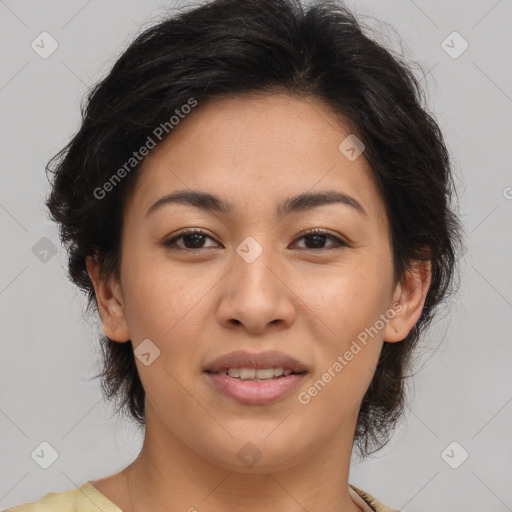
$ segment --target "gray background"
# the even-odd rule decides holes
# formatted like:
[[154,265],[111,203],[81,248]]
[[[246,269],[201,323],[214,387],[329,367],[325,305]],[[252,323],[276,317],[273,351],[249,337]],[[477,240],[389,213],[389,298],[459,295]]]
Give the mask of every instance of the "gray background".
[[[510,271],[512,202],[511,145],[512,105],[511,38],[512,6],[511,0],[449,1],[348,1],[363,22],[378,29],[388,47],[400,50],[400,37],[405,58],[417,61],[427,74],[421,83],[426,87],[430,111],[436,115],[452,155],[460,197],[460,211],[467,234],[466,253],[462,261],[462,285],[447,314],[432,327],[419,352],[410,407],[390,444],[374,458],[360,463],[354,458],[350,480],[388,505],[408,511],[512,511],[512,429],[511,342],[512,275]],[[0,225],[1,240],[0,261],[0,509],[40,498],[44,493],[68,490],[84,482],[117,472],[137,456],[142,438],[128,422],[111,420],[112,407],[103,403],[98,381],[89,379],[101,367],[96,339],[98,327],[81,319],[85,300],[65,277],[66,252],[59,245],[56,227],[47,219],[43,202],[49,189],[43,166],[71,137],[80,123],[79,104],[87,88],[105,74],[129,42],[172,4],[162,1],[28,1],[0,0],[0,114],[1,118]],[[30,46],[42,31],[48,31],[60,46],[48,59],[42,59]],[[30,455],[44,440],[54,447],[59,457],[48,469],[42,469]],[[457,59],[449,56],[440,44],[456,30],[470,45]],[[461,46],[452,36],[447,40],[456,52]],[[449,466],[461,463],[464,449],[470,455],[456,470]],[[399,37],[387,25],[364,17],[370,16],[394,26]],[[455,440],[461,447],[445,450]],[[56,253],[43,253],[54,245]]]

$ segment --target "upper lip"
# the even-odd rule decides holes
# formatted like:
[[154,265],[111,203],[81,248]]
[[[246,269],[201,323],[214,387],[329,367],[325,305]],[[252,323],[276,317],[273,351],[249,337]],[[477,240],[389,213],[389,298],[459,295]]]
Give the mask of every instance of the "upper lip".
[[252,368],[256,369],[273,368],[291,369],[293,373],[303,373],[308,371],[306,366],[296,359],[286,354],[276,351],[268,351],[257,353],[253,353],[245,351],[235,351],[219,357],[207,364],[204,370],[205,372],[214,373],[231,368]]

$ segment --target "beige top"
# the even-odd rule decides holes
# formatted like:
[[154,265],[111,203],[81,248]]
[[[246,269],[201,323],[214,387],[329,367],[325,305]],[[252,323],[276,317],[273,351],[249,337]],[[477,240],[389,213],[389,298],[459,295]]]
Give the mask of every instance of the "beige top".
[[[122,512],[122,510],[88,482],[81,484],[79,488],[61,492],[51,492],[46,494],[37,501],[19,505],[9,509],[4,512]],[[350,495],[354,502],[360,507],[363,512],[401,512],[394,509],[388,508],[369,494],[351,485],[350,484],[349,491]]]

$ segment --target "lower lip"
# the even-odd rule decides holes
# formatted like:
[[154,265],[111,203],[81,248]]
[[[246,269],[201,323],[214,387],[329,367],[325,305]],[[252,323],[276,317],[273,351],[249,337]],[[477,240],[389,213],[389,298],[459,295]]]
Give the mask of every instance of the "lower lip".
[[206,374],[216,388],[229,397],[242,404],[249,405],[265,405],[276,401],[289,395],[300,386],[304,378],[305,374],[295,374],[266,381],[244,381],[224,375],[206,372]]

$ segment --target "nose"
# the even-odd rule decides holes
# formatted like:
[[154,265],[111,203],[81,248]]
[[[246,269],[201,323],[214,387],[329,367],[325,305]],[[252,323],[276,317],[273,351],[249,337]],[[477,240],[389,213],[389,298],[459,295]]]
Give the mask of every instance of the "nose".
[[222,295],[217,311],[217,318],[224,328],[234,329],[243,329],[252,334],[260,334],[270,328],[281,330],[290,327],[295,319],[296,311],[293,291],[287,282],[286,276],[281,265],[272,257],[269,250],[264,250],[260,256],[250,263],[237,255],[234,256],[234,267],[222,281]]

